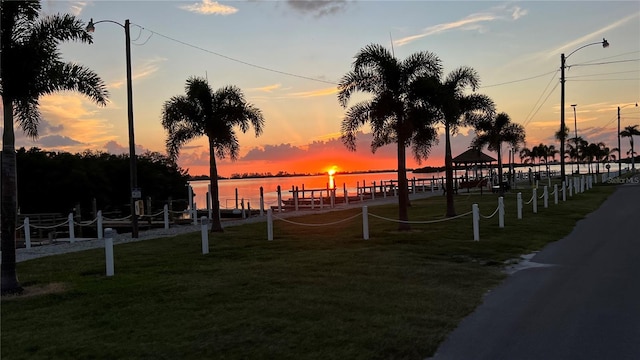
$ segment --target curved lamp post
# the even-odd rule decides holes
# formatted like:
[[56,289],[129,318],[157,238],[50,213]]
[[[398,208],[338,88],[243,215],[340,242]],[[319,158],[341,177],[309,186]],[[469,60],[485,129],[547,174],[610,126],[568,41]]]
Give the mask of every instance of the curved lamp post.
[[130,30],[130,23],[128,18],[123,25],[113,20],[102,20],[95,22],[91,18],[86,28],[86,32],[94,32],[96,24],[107,22],[118,25],[124,29],[125,33],[126,63],[127,91],[128,115],[129,146],[130,166],[130,185],[131,195],[130,200],[132,234],[132,238],[138,238],[138,221],[135,209],[135,200],[141,198],[141,193],[137,186],[137,172],[135,148],[133,110],[132,78],[131,63]]
[[566,59],[579,50],[589,46],[596,45],[602,45],[604,49],[609,46],[608,40],[604,39],[600,42],[596,42],[587,44],[580,47],[571,52],[566,57],[564,53],[561,54],[561,119],[560,133],[562,134],[562,140],[560,144],[561,162],[561,179],[564,180],[565,178],[565,163],[564,159],[565,147],[565,141],[564,137],[565,131],[565,75]]
[[[620,114],[620,110],[628,106],[634,105],[635,104],[631,103],[620,107],[619,105],[617,108],[617,129],[618,151],[618,163],[619,167],[618,176],[622,175],[621,174],[621,158],[622,160],[621,153],[621,138],[620,131],[621,133],[620,124],[621,117]],[[636,101],[635,106],[636,107],[638,107],[638,103]]]

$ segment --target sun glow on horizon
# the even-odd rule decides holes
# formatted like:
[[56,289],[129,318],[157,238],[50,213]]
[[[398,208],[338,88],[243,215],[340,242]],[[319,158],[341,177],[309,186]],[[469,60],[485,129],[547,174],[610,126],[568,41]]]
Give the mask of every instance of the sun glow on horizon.
[[335,175],[338,169],[337,166],[331,166],[327,171],[328,175],[331,176]]

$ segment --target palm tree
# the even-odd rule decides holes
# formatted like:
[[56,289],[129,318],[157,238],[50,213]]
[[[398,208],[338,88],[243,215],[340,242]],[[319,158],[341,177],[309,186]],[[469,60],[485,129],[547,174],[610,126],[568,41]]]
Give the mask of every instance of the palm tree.
[[519,151],[520,164],[521,163],[522,164],[529,163],[532,159],[532,152],[529,148],[525,147]]
[[494,103],[488,96],[480,94],[467,94],[466,90],[476,91],[480,83],[479,74],[472,68],[463,66],[452,71],[444,79],[440,77],[432,79],[436,84],[427,94],[423,94],[433,106],[437,108],[439,122],[445,124],[445,155],[446,201],[447,205],[446,212],[446,217],[452,217],[456,215],[453,198],[454,179],[451,144],[451,136],[456,134],[460,126],[472,125],[494,116],[495,112]]
[[573,158],[576,164],[577,170],[576,168],[576,173],[579,173],[579,166],[580,162],[585,160],[586,156],[586,147],[588,146],[588,142],[581,137],[573,138],[567,140],[567,149],[566,151],[570,158]]
[[502,155],[501,151],[502,143],[506,143],[515,148],[525,140],[525,131],[523,125],[512,123],[508,114],[503,112],[498,114],[493,118],[481,121],[475,125],[476,129],[476,136],[472,141],[472,147],[481,148],[487,144],[488,150],[497,152],[498,168],[498,176],[501,196],[504,193],[502,167]]
[[178,95],[165,102],[162,112],[162,124],[168,133],[166,144],[168,154],[171,159],[177,159],[181,147],[188,142],[200,136],[207,136],[209,144],[211,193],[214,216],[212,220],[211,232],[222,232],[223,230],[219,215],[220,211],[216,157],[224,158],[228,155],[233,161],[238,157],[239,145],[235,130],[236,126],[245,134],[252,125],[257,137],[262,133],[264,121],[261,111],[246,101],[241,90],[234,86],[226,86],[214,92],[205,78],[191,77],[186,82],[185,95]]
[[598,148],[595,152],[596,170],[596,174],[600,173],[599,167],[600,163],[604,163],[612,159],[615,161],[615,155],[614,151],[617,151],[617,148],[613,151],[602,142],[596,144]]
[[434,127],[432,110],[425,100],[417,97],[416,88],[418,81],[438,76],[441,71],[441,62],[437,56],[429,52],[417,52],[402,60],[397,60],[383,45],[371,44],[362,49],[356,54],[352,70],[343,76],[339,84],[338,100],[345,109],[352,95],[358,91],[372,95],[371,99],[359,102],[348,109],[341,125],[342,141],[349,150],[355,150],[357,130],[368,123],[371,127],[374,138],[370,146],[374,153],[381,146],[395,143],[397,147],[399,197],[398,201],[399,213],[399,230],[409,230],[408,217],[408,184],[406,174],[406,147],[412,146],[414,155],[419,160],[427,157],[430,147],[437,141],[437,134]]
[[638,129],[639,125],[629,125],[631,126],[626,126],[624,130],[620,132],[620,136],[625,137],[629,137],[629,140],[631,149],[630,149],[632,164],[632,170],[635,171],[635,156],[633,136],[635,136],[640,135],[640,130]]
[[1,294],[22,292],[22,288],[18,282],[15,265],[15,238],[17,222],[17,187],[14,119],[28,136],[38,138],[38,128],[41,117],[39,110],[39,97],[64,90],[77,91],[100,105],[106,105],[108,94],[104,83],[92,70],[77,64],[63,62],[58,47],[60,42],[73,40],[91,44],[91,36],[86,31],[83,22],[69,14],[38,17],[41,6],[38,1],[0,1],[1,33],[0,37],[2,60],[0,68],[1,90],[4,120],[1,171],[1,244],[2,248],[1,283]]
[[546,160],[548,151],[548,146],[543,144],[544,143],[540,143],[540,144],[533,147],[532,147],[531,151],[531,155],[530,155],[533,161],[534,167],[536,163],[536,158],[538,161],[538,172],[542,171],[541,170],[541,163],[544,161],[546,164]]

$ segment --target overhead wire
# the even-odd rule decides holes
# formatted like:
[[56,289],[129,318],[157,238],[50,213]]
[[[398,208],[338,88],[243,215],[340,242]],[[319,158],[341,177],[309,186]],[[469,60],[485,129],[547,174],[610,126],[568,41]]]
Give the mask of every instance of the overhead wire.
[[[338,85],[338,82],[324,80],[275,69],[242,60],[213,51],[175,38],[158,32],[134,23],[130,23],[141,30],[135,40],[139,39],[143,30],[151,34],[141,43],[133,43],[140,46],[144,45],[155,35],[180,44],[189,47],[241,64],[263,70],[287,76],[333,85]],[[549,91],[543,101],[540,102],[551,84],[558,74],[558,70],[548,72],[520,79],[513,80],[500,83],[482,86],[480,88],[487,88],[507,85],[520,82],[527,81],[542,77],[553,73],[553,75],[524,121],[522,126],[527,126],[558,87],[558,83]],[[600,61],[608,59],[631,54],[639,52],[635,51],[570,65],[566,68],[574,67],[611,64],[629,62],[635,62],[640,61],[640,59],[628,59],[613,61]],[[633,71],[599,74],[584,75],[567,78],[572,81],[601,81],[638,80],[636,79],[598,79],[586,80],[576,79],[576,77],[582,77],[606,75],[622,73],[635,72]]]
[[137,24],[131,24],[151,33],[166,39],[198,50],[203,51],[208,53],[228,60],[259,69],[284,75],[328,84],[334,85],[338,85],[338,83],[334,82],[310,77],[296,74],[259,65],[238,59],[213,51],[204,48],[169,36],[165,35],[153,30],[149,29]]
[[[558,84],[557,82],[555,87],[551,90],[542,103],[538,106],[538,103],[539,103],[541,98],[542,98],[549,87],[556,77],[558,72],[559,71],[555,71],[554,70],[553,75],[549,81],[531,110],[530,111],[522,125],[524,127],[529,124],[529,123],[541,108],[548,99],[553,92],[557,88]],[[538,107],[536,110],[537,105]]]

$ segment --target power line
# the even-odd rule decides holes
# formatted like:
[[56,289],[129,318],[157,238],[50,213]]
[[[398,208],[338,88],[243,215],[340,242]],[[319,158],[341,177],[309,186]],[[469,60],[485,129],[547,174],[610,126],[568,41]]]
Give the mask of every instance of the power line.
[[620,78],[614,79],[616,78],[611,78],[609,79],[573,79],[572,82],[589,82],[608,81],[639,81],[640,79],[640,78]]
[[529,80],[537,78],[554,73],[557,73],[558,69],[553,71],[542,74],[530,77],[511,81],[495,84],[483,86],[479,87],[480,89],[498,86],[510,84]]
[[640,69],[637,70],[623,71],[604,73],[600,73],[592,74],[581,75],[571,76],[570,78],[590,77],[595,76],[612,75],[617,74],[632,73],[636,73],[640,72]]
[[575,67],[586,66],[603,65],[619,63],[632,62],[636,62],[640,61],[640,57],[639,59],[628,59],[616,61],[603,62],[595,63],[584,63],[574,64],[566,67],[569,67],[567,68]]
[[334,85],[338,85],[338,83],[319,79],[295,74],[279,70],[274,69],[259,65],[251,63],[224,55],[201,47],[196,45],[185,42],[146,28],[142,26],[131,23],[134,25],[153,34],[189,47],[209,53],[216,56],[224,58],[231,61],[263,70],[280,74],[293,77],[324,83]]
[[[551,78],[541,94],[531,110],[530,111],[526,118],[526,119],[523,123],[523,127],[524,127],[530,123],[530,122],[537,113],[541,108],[543,104],[547,101],[550,96],[557,87],[558,83],[553,88],[546,97],[543,102],[538,106],[538,103],[540,102],[540,100],[549,87],[550,85],[556,77],[557,75],[557,71],[553,71],[554,74]],[[537,105],[538,107],[536,110]]]
[[632,54],[640,53],[640,50],[636,50],[638,51],[633,51],[620,54],[596,59],[583,62],[585,64],[591,63],[604,60],[610,59],[622,56],[624,56]]

